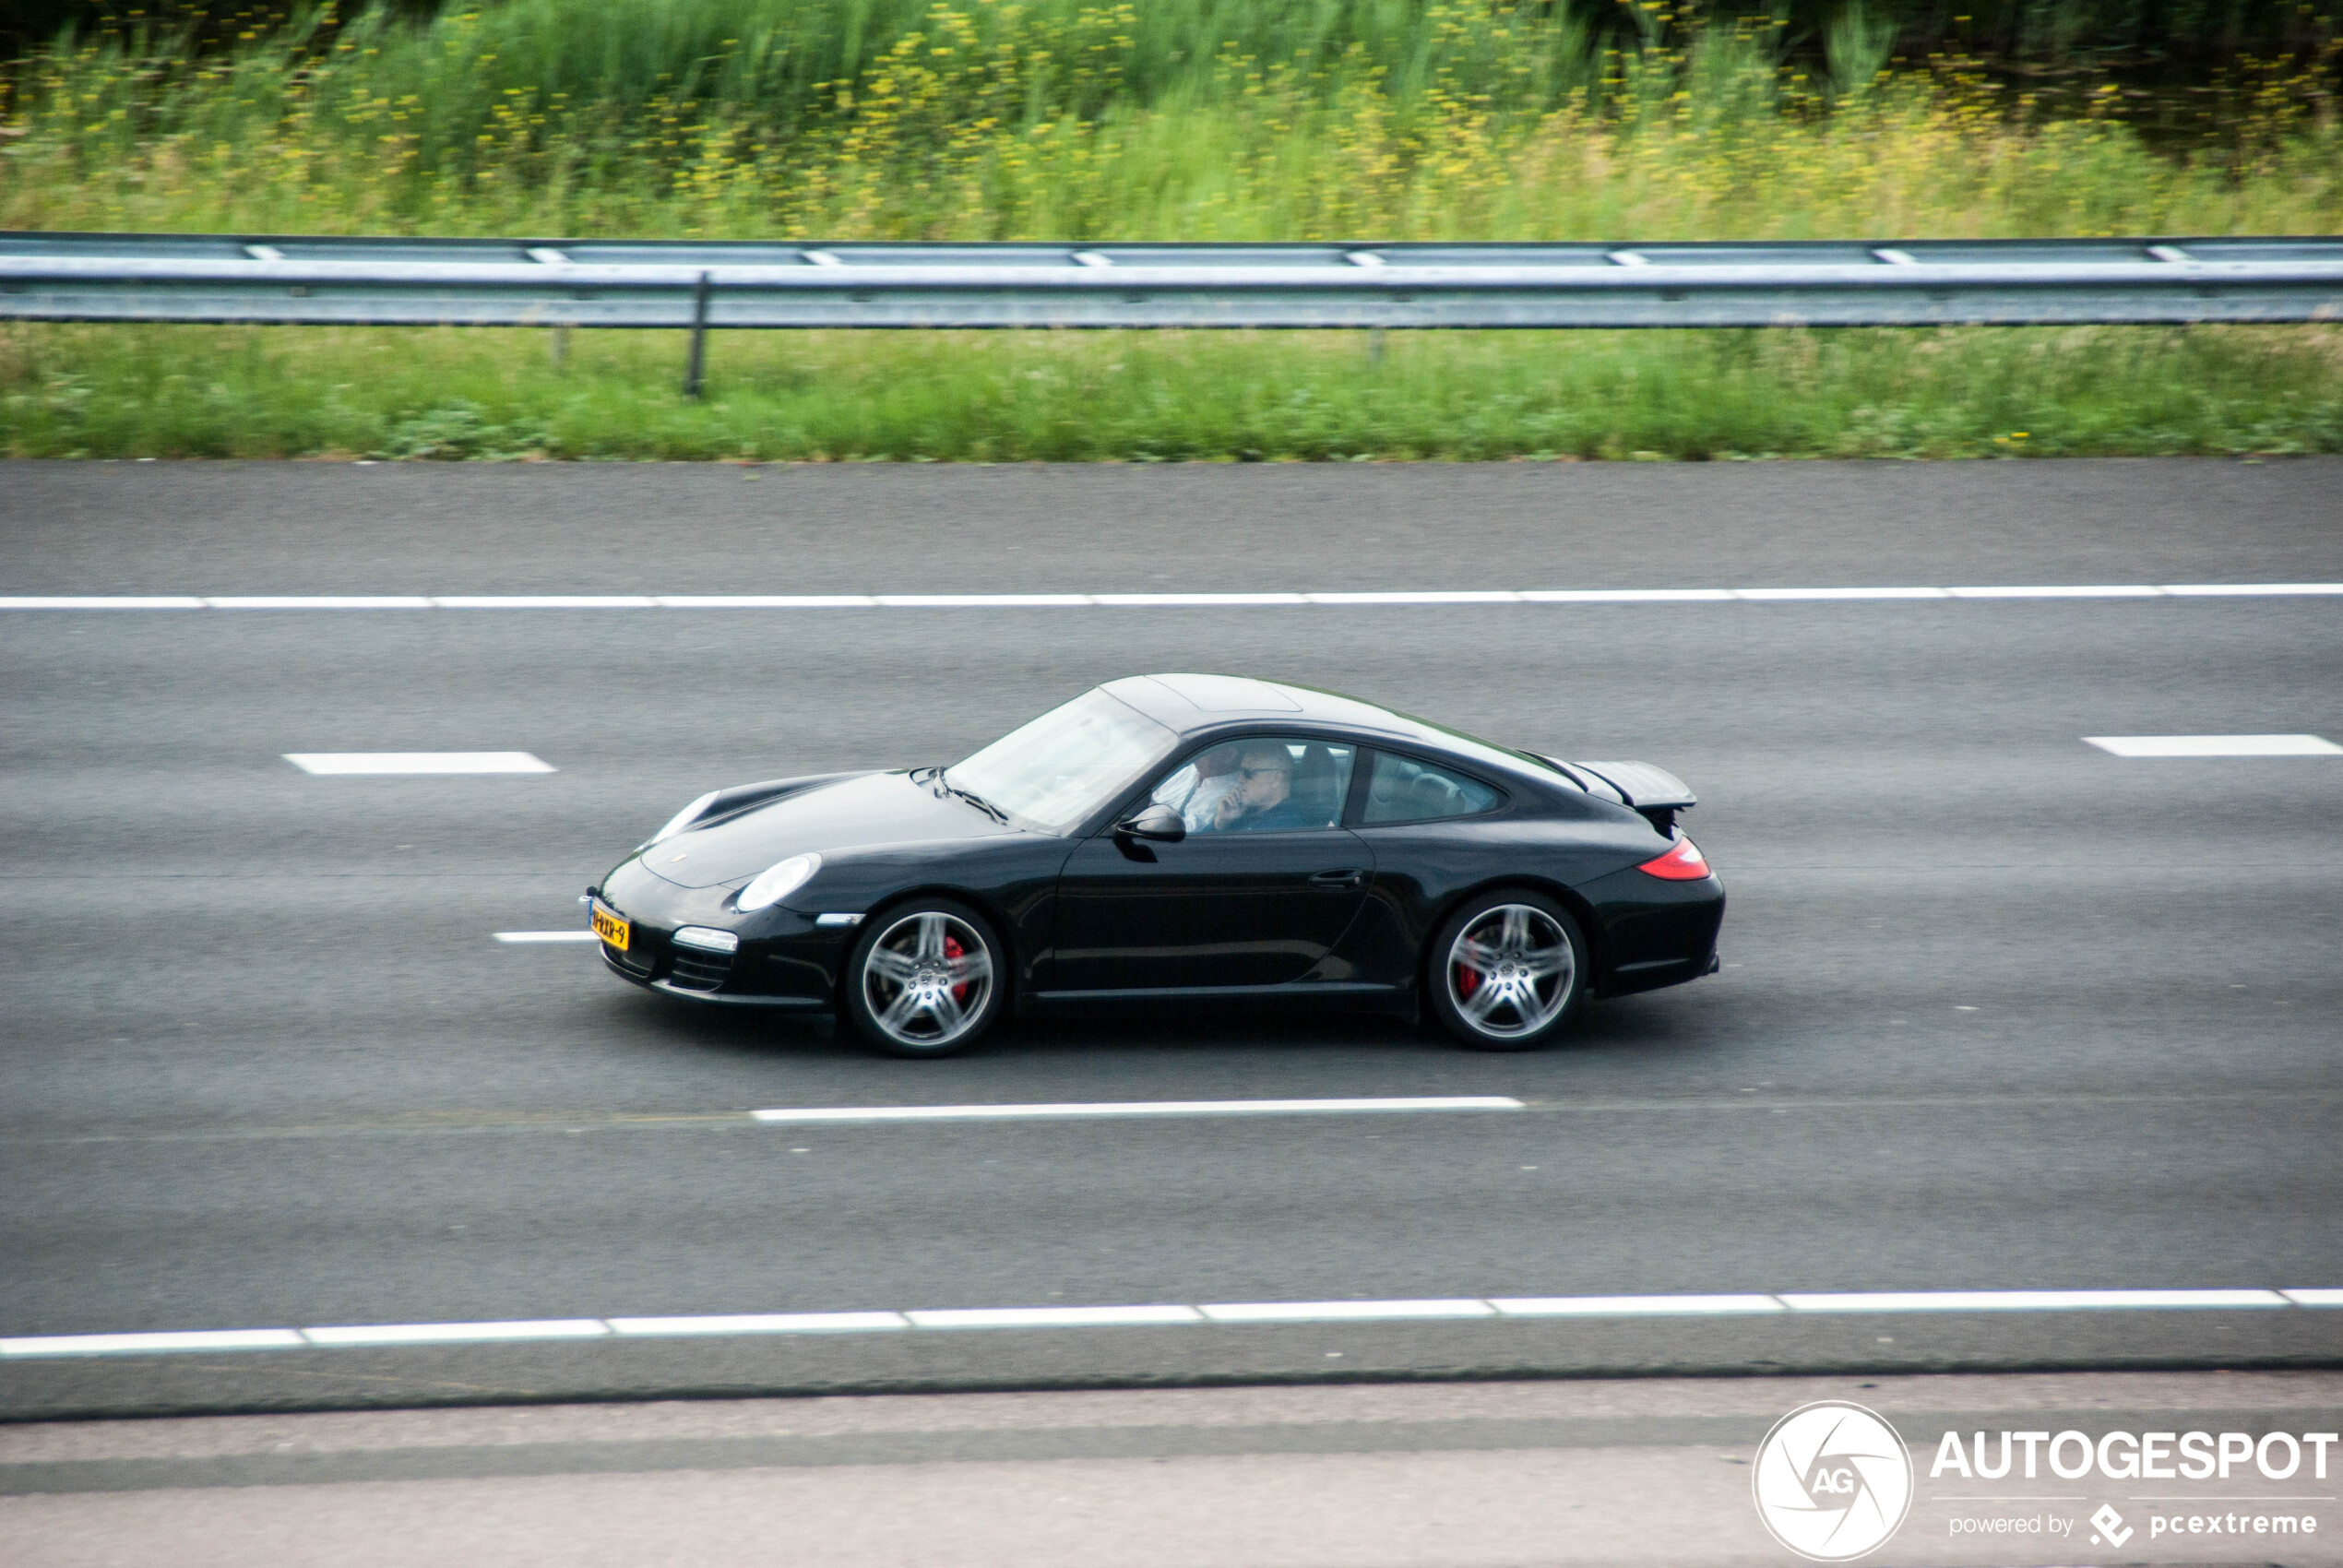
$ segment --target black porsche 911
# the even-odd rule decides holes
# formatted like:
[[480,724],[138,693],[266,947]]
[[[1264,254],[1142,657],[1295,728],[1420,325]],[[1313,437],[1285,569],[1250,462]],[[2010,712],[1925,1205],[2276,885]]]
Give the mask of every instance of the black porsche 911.
[[1533,1047],[1564,1028],[1584,999],[1649,990],[1713,973],[1725,892],[1675,818],[1695,798],[1676,777],[1647,763],[1564,762],[1490,743],[1366,703],[1310,688],[1224,675],[1166,674],[1122,679],[1090,690],[952,766],[786,778],[716,790],[692,802],[589,892],[591,923],[609,968],[626,980],[679,999],[845,1017],[871,1046],[906,1057],[946,1054],[972,1044],[1001,1016],[1086,1009],[1297,1006],[1429,1013],[1466,1045],[1494,1051]]

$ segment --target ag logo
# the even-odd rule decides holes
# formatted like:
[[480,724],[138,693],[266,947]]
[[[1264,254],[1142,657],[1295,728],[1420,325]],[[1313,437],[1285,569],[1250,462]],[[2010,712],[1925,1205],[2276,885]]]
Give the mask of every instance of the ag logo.
[[1759,1516],[1774,1538],[1790,1551],[1813,1561],[1832,1562],[1859,1558],[1884,1544],[1903,1523],[1912,1499],[1913,1470],[1902,1439],[1879,1415],[1859,1405],[1824,1400],[1799,1408],[1777,1423],[1761,1444],[1753,1471],[1753,1490]]

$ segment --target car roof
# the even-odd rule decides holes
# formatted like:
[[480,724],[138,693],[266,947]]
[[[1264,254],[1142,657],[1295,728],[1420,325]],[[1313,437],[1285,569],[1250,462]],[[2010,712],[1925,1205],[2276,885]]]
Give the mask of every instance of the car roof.
[[1584,788],[1552,763],[1362,700],[1321,689],[1248,677],[1205,673],[1162,673],[1118,679],[1098,688],[1177,732],[1184,742],[1232,725],[1305,723],[1339,727],[1371,741],[1386,739],[1439,753],[1484,773],[1494,770],[1520,782],[1577,790]]
[[1411,732],[1418,726],[1386,709],[1332,693],[1272,681],[1215,673],[1160,673],[1123,678],[1107,683],[1100,689],[1176,731],[1185,733],[1243,720],[1304,721],[1338,724],[1398,735]]

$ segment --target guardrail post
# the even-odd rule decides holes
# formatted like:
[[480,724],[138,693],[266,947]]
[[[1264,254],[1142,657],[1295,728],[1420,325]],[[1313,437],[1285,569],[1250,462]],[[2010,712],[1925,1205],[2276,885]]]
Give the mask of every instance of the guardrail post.
[[694,295],[694,315],[686,375],[683,390],[686,398],[696,399],[701,397],[704,376],[706,331],[711,289],[710,273],[703,271],[699,274]]
[[550,346],[550,355],[553,367],[556,374],[565,374],[569,345],[569,327],[565,323],[553,327]]

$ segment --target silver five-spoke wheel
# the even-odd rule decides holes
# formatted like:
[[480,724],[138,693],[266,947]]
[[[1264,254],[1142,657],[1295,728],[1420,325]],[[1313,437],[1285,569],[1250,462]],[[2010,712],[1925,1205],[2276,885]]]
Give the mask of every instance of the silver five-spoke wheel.
[[892,921],[866,948],[856,981],[869,1023],[894,1046],[922,1054],[940,1051],[969,1035],[989,1016],[995,980],[993,956],[988,941],[970,921],[939,909],[922,909]]
[[1552,914],[1529,904],[1504,903],[1480,912],[1454,935],[1443,968],[1450,1004],[1468,1028],[1494,1041],[1535,1037],[1554,1022],[1573,1000],[1577,983],[1576,954],[1570,938]]

